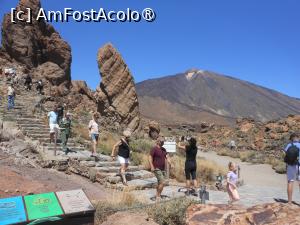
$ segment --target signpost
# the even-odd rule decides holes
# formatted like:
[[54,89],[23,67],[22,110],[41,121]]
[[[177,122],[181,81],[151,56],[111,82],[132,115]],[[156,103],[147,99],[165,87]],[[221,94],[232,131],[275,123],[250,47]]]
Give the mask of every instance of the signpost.
[[56,192],[56,194],[58,198],[65,213],[66,214],[75,214],[82,213],[91,212],[95,211],[93,206],[83,191],[84,190],[78,190],[66,191],[60,192]]
[[0,199],[0,225],[20,224],[25,224],[26,220],[27,222],[25,210],[22,197],[11,197],[13,198]]
[[48,193],[33,195],[29,195],[24,197],[25,202],[28,216],[28,220],[30,221],[38,219],[50,217],[59,216],[63,214],[63,210],[62,210],[55,194],[56,193],[50,192],[52,193]]

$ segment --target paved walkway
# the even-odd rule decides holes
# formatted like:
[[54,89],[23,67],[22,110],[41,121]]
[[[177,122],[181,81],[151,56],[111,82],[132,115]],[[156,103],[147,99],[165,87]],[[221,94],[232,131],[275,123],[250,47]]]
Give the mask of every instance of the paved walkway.
[[[272,169],[270,165],[254,165],[246,162],[242,162],[238,159],[234,159],[226,156],[220,156],[213,152],[199,152],[199,157],[204,157],[210,160],[214,161],[218,164],[226,167],[229,161],[233,161],[240,165],[241,169],[241,176],[245,183],[239,190],[241,201],[238,203],[245,206],[252,206],[267,203],[271,203],[275,201],[274,198],[287,200],[286,187],[286,176],[284,175],[278,174]],[[227,204],[229,199],[226,192],[214,191],[209,191],[210,199],[207,203]],[[150,200],[155,196],[155,190],[151,189],[152,190],[135,191],[137,198],[145,201],[149,203],[153,201]],[[177,197],[184,196],[184,193],[179,193],[178,191],[179,187],[173,186],[169,186],[164,189],[163,194],[172,197]],[[300,191],[299,186],[295,184],[294,193],[293,199],[300,204]]]

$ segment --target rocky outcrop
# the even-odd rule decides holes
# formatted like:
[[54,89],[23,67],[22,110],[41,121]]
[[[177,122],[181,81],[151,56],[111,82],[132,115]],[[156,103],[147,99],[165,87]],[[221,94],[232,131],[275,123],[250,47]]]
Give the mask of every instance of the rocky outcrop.
[[[3,51],[7,53],[11,58],[24,65],[35,74],[37,74],[42,70],[46,76],[45,78],[49,80],[52,84],[58,86],[64,83],[68,88],[71,78],[70,74],[71,58],[71,49],[67,42],[64,41],[51,25],[42,20],[38,21],[33,19],[31,24],[19,21],[12,23],[10,14],[6,14],[3,21],[2,28],[2,45]],[[20,1],[16,9],[26,11],[25,8],[30,8],[34,19],[38,13],[38,12],[41,7],[40,0],[20,0]],[[27,20],[27,14],[22,17]]]
[[266,123],[257,122],[252,119],[238,119],[235,127],[215,126],[210,130],[206,133],[200,133],[199,140],[202,146],[204,146],[208,148],[212,147],[221,148],[227,147],[230,140],[235,140],[239,150],[251,150],[260,151],[267,154],[271,156],[281,157],[281,150],[289,141],[289,137],[291,133],[295,132],[299,132],[300,128],[300,115],[291,115],[286,118],[270,121]]
[[111,44],[108,44],[99,49],[97,61],[101,76],[102,79],[100,85],[97,89],[96,94],[96,98],[98,106],[98,110],[102,117],[105,117],[105,123],[109,124],[113,128],[120,129],[129,128],[135,131],[139,126],[140,122],[139,105],[137,95],[136,93],[134,80],[129,70],[122,57]]
[[300,218],[299,210],[299,206],[292,206],[285,204],[275,203],[273,204],[268,204],[255,206],[247,209],[241,209],[241,206],[215,205],[195,205],[188,208],[187,215],[187,225],[242,225],[265,224],[273,225],[290,224],[299,224]]

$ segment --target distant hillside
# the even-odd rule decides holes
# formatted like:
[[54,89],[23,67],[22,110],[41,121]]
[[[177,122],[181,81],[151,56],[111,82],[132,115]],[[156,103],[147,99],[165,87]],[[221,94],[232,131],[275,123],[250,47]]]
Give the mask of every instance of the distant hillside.
[[137,91],[139,98],[141,114],[148,118],[163,121],[167,123],[199,123],[204,121],[222,124],[228,124],[237,118],[242,117],[250,117],[260,121],[265,121],[285,117],[290,114],[300,114],[300,100],[295,98],[290,97],[273,90],[269,89],[241,80],[211,72],[198,70],[190,70],[185,73],[154,79],[144,81],[137,84]]

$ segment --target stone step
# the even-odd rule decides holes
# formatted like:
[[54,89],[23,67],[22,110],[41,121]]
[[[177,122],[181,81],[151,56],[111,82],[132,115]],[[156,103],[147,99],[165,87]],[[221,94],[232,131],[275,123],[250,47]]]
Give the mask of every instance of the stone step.
[[40,124],[21,124],[20,126],[27,129],[32,129],[30,128],[37,129],[49,129],[49,126]]
[[[150,172],[145,170],[140,170],[138,171],[130,172],[126,172],[126,177],[127,181],[130,181],[138,179],[147,179],[152,178],[154,177],[153,173]],[[122,182],[122,180],[120,174],[116,174],[108,173],[106,177],[105,176],[104,181],[113,184],[117,184],[121,182]],[[97,176],[96,179],[97,181]]]
[[17,118],[17,123],[21,125],[29,125],[27,124],[31,125],[35,126],[35,125],[39,126],[40,125],[46,125],[43,123],[38,121],[30,120],[32,121],[18,120]]
[[97,167],[113,167],[111,166],[115,167],[119,167],[120,165],[120,163],[116,161],[107,161],[105,162],[96,162],[95,165]]
[[[67,146],[70,150],[77,151],[81,151],[85,150],[85,148],[76,146],[72,146],[68,145]],[[46,149],[53,151],[51,150],[55,150],[55,147],[53,146],[43,146],[46,148],[48,148]],[[62,149],[61,145],[58,145],[57,148]]]
[[[104,173],[118,173],[120,168],[117,166],[112,166],[108,167],[96,167],[92,168],[95,169],[95,172],[103,174]],[[127,171],[129,172],[133,172],[141,170],[142,169],[138,166],[129,166]]]
[[23,132],[29,134],[47,134],[49,137],[49,129],[41,129],[31,130],[23,129]]
[[128,186],[124,186],[124,185],[120,183],[116,184],[112,184],[108,182],[106,182],[105,187],[107,188],[116,189],[120,191],[125,191],[123,190],[129,191],[138,190],[142,190],[146,189],[155,188],[157,185],[157,180],[154,176],[153,178],[143,179],[135,179],[127,182]]

